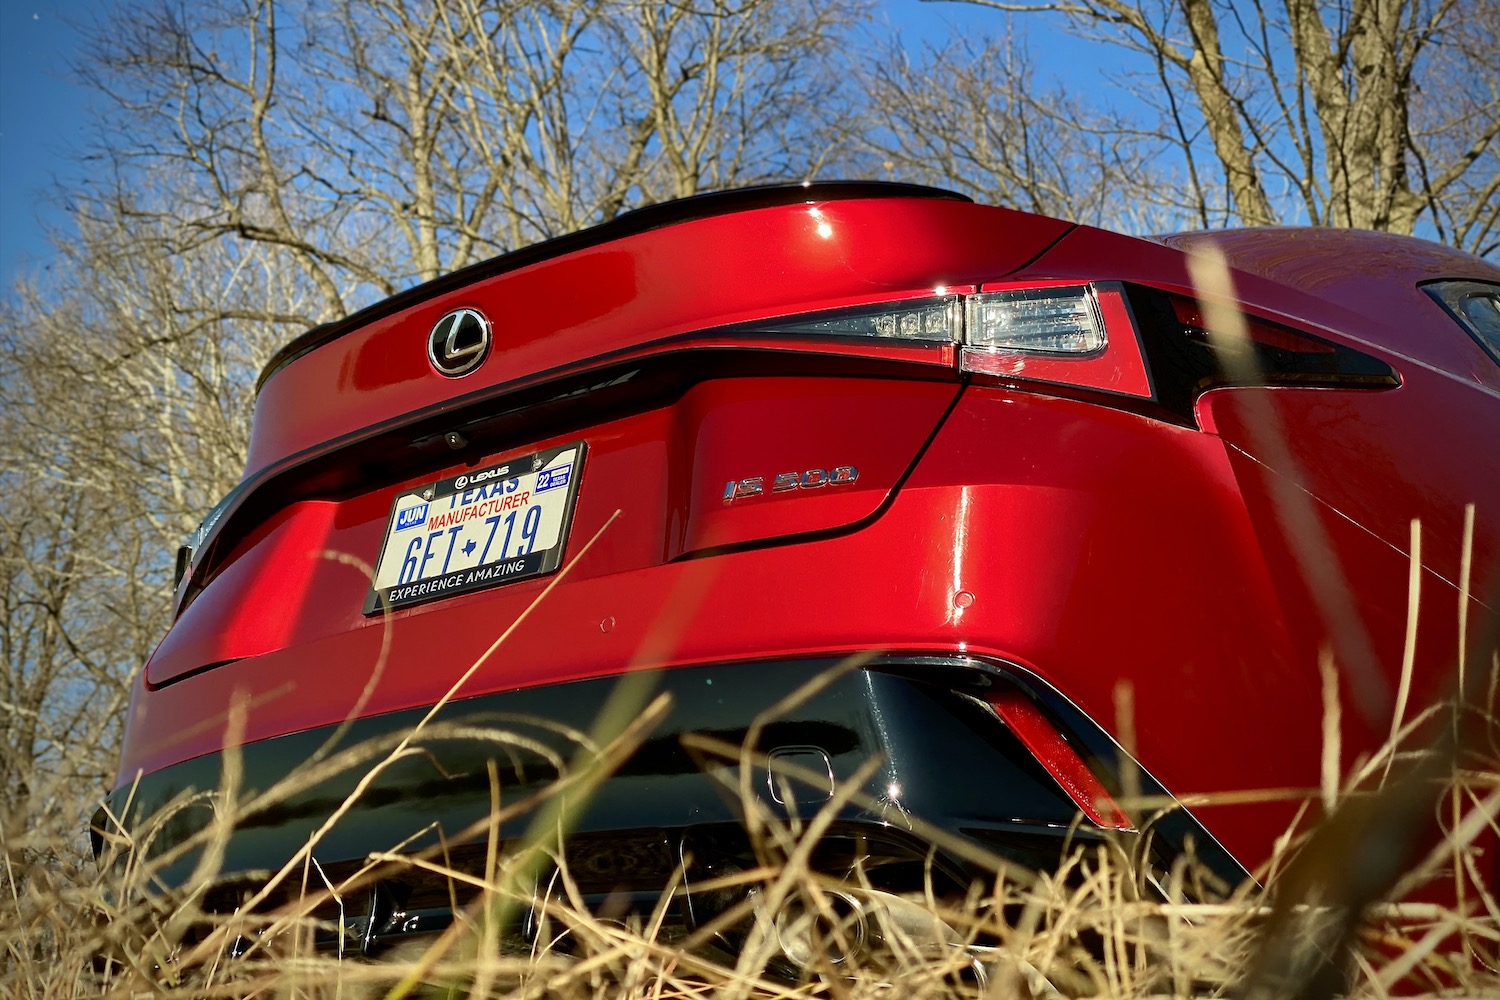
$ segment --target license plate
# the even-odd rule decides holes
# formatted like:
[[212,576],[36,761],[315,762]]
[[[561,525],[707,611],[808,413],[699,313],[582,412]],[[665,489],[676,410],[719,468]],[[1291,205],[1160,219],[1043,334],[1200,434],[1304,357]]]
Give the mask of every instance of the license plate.
[[369,614],[552,573],[560,566],[577,494],[585,448],[579,441],[479,469],[402,492],[392,506],[365,611]]

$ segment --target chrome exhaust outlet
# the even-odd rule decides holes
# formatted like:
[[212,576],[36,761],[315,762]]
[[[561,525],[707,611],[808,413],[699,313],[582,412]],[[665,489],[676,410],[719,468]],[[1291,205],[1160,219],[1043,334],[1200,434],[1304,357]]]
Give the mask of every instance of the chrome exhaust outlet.
[[795,898],[782,905],[772,919],[774,939],[782,957],[798,970],[809,970],[822,963],[840,965],[866,952],[869,933],[869,920],[861,901],[848,892],[829,891],[821,893],[820,906]]
[[929,909],[891,893],[865,888],[846,888],[821,891],[817,902],[800,898],[787,901],[772,917],[772,929],[779,956],[800,972],[843,965],[854,959],[900,959],[963,948],[963,941],[959,933]]

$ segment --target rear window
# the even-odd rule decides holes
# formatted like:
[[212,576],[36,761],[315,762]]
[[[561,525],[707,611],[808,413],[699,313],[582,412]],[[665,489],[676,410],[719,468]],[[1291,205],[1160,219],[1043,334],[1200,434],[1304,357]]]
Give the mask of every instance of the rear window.
[[1473,281],[1444,281],[1425,285],[1424,290],[1445,307],[1454,318],[1487,352],[1500,365],[1500,285]]

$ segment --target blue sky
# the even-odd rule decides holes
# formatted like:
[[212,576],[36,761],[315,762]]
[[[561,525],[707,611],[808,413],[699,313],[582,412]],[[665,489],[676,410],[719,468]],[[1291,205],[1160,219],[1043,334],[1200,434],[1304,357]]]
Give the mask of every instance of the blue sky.
[[64,179],[74,172],[72,157],[86,137],[89,92],[75,81],[70,64],[81,52],[81,34],[71,25],[87,21],[108,4],[108,0],[0,0],[0,287],[9,288],[20,270],[44,265],[51,254],[44,233],[44,224],[62,224],[66,217],[49,204],[53,179]]
[[[46,236],[47,226],[66,226],[66,216],[55,202],[56,183],[77,175],[75,157],[86,142],[91,94],[78,80],[73,68],[83,55],[83,28],[119,4],[119,0],[0,0],[0,289],[9,290],[19,275],[46,266],[52,255]],[[878,17],[901,29],[907,37],[939,40],[955,32],[1004,31],[1003,15],[964,4],[927,4],[909,0],[891,0],[880,5]],[[1041,21],[1030,23],[1033,37],[1046,33],[1048,42],[1034,46],[1036,56],[1055,60],[1066,52],[1076,53],[1086,44]]]

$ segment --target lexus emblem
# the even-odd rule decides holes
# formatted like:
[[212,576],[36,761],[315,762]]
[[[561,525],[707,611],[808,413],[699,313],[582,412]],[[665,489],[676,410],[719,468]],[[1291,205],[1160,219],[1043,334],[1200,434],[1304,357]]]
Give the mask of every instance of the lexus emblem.
[[491,341],[491,326],[485,316],[475,309],[465,308],[449,312],[437,321],[428,337],[427,351],[430,362],[439,373],[451,377],[463,376],[477,368],[486,359]]

